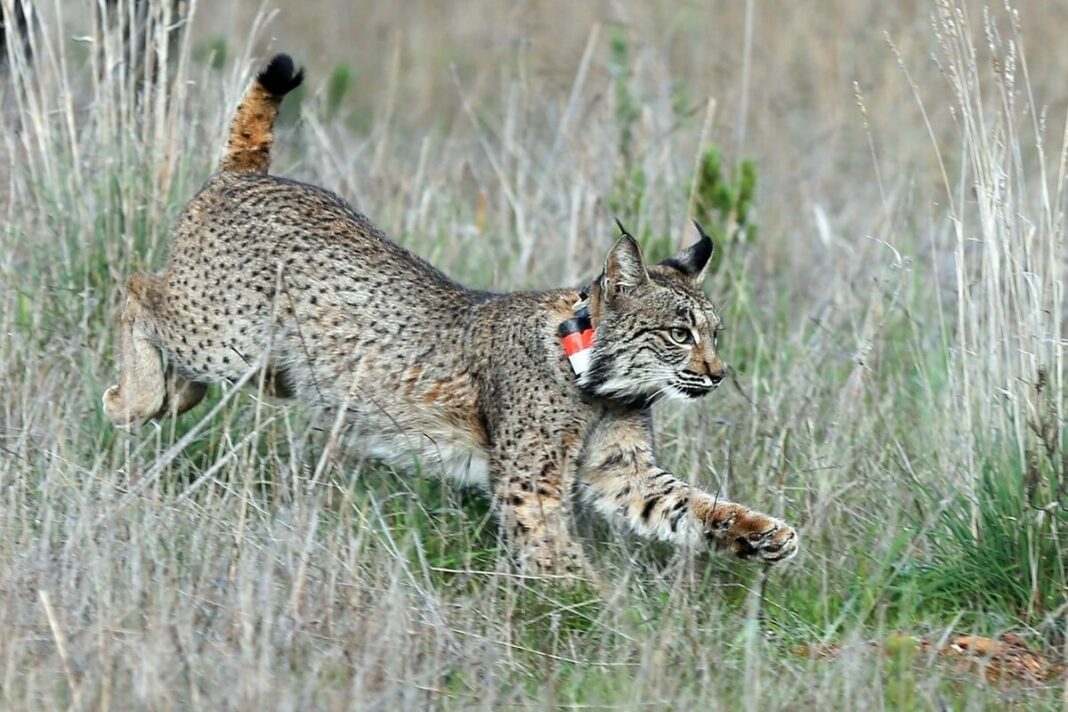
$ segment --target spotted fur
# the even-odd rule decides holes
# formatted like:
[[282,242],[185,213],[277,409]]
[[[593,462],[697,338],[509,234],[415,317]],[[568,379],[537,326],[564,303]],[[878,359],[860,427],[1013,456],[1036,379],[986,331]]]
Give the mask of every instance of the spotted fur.
[[[176,415],[196,405],[210,382],[233,382],[260,368],[269,391],[344,410],[357,443],[369,454],[400,467],[415,465],[484,487],[489,492],[519,567],[535,573],[568,573],[582,567],[582,552],[568,534],[569,496],[578,490],[600,513],[623,522],[640,535],[686,546],[713,546],[772,564],[790,558],[797,551],[797,535],[787,524],[686,484],[656,464],[651,406],[663,398],[695,399],[715,389],[726,371],[716,349],[720,319],[699,286],[713,249],[708,236],[659,265],[647,265],[634,238],[624,234],[608,253],[603,273],[590,284],[589,306],[596,335],[589,370],[576,380],[561,347],[556,328],[571,315],[581,293],[575,287],[528,293],[493,294],[466,289],[394,242],[338,196],[321,188],[268,175],[270,139],[250,147],[243,134],[269,135],[277,102],[267,101],[257,113],[247,97],[235,118],[228,159],[192,199],[174,227],[170,259],[161,274],[132,276],[127,283],[119,346],[120,382],[105,392],[104,409],[113,423],[133,427],[153,418]],[[261,76],[249,93],[254,101],[281,95]]]

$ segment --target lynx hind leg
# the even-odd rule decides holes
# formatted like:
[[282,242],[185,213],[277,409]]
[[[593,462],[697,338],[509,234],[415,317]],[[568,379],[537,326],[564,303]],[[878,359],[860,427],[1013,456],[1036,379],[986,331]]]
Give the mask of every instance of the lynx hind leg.
[[155,326],[155,316],[162,298],[161,281],[158,276],[134,275],[127,280],[124,307],[121,317],[118,358],[120,369],[118,384],[108,388],[103,397],[104,410],[107,417],[118,427],[135,428],[152,418],[168,414],[176,415],[192,407],[202,399],[206,388],[203,384],[187,381],[163,366],[162,354],[149,337]]
[[124,306],[121,317],[118,354],[119,374],[118,384],[108,388],[103,397],[104,412],[115,425],[122,427],[137,427],[158,413],[167,397],[161,351],[149,340],[145,327],[151,319],[151,303],[158,301],[158,278],[135,274],[126,283]]
[[155,417],[160,417],[167,415],[174,417],[183,413],[197,405],[205,396],[207,389],[207,384],[188,380],[176,374],[170,367],[165,374],[166,398],[163,406]]

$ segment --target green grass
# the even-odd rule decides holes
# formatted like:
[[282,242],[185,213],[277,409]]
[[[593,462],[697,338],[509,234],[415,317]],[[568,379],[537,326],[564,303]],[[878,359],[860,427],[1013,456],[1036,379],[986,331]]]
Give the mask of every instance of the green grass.
[[[12,709],[83,707],[449,708],[1062,709],[1066,684],[992,684],[919,646],[952,633],[1019,634],[1034,650],[1063,661],[1068,623],[1064,315],[1054,287],[1065,270],[1059,170],[1059,85],[1068,57],[1044,8],[1026,8],[1019,32],[995,12],[996,38],[972,4],[935,22],[873,2],[768,10],[758,4],[747,51],[743,3],[720,7],[711,26],[695,8],[625,3],[626,21],[580,6],[565,28],[553,8],[457,10],[448,23],[432,13],[374,7],[320,6],[329,21],[308,30],[294,4],[279,1],[284,10],[269,29],[246,38],[254,18],[204,7],[185,35],[167,83],[119,96],[125,77],[115,60],[94,82],[91,73],[85,9],[45,9],[44,38],[69,52],[66,76],[54,51],[0,76],[0,104],[11,127],[1,144],[0,341],[0,706]],[[486,498],[419,471],[399,472],[365,460],[347,442],[331,443],[329,417],[216,387],[191,414],[127,435],[105,423],[98,402],[117,372],[113,347],[122,282],[131,272],[158,270],[166,256],[168,227],[217,159],[230,112],[254,64],[277,48],[306,61],[309,81],[280,124],[276,171],[336,189],[406,245],[469,285],[498,290],[576,283],[596,274],[621,218],[656,258],[692,241],[691,206],[712,229],[728,230],[731,216],[760,227],[759,240],[722,240],[723,267],[707,285],[727,324],[720,343],[737,381],[694,407],[658,411],[660,458],[681,476],[799,525],[804,549],[795,562],[776,570],[637,541],[580,508],[576,527],[599,580],[572,586],[515,576]],[[1009,35],[1021,46],[1049,48],[1025,80],[1046,114],[993,100],[1023,93],[1023,78],[988,69]],[[828,66],[863,67],[863,115]],[[489,23],[526,40],[499,48],[476,33]],[[887,27],[916,86],[912,88],[875,27]],[[796,648],[840,644],[838,655],[810,661]],[[833,49],[827,26],[867,40]],[[589,38],[596,39],[587,76],[577,71]],[[931,150],[932,135],[946,169],[947,186]],[[385,45],[368,28],[391,28]],[[458,81],[437,60],[453,58]]]
[[917,584],[925,599],[947,607],[965,602],[974,612],[998,614],[1003,626],[1018,620],[1032,626],[1041,626],[1045,616],[1063,604],[1067,582],[1063,553],[1068,547],[1068,511],[1057,505],[1046,511],[1032,509],[1025,488],[1021,462],[989,462],[984,464],[973,521],[971,503],[959,496],[927,497],[929,503],[945,502],[936,516],[940,535],[932,540],[929,560],[916,563]]

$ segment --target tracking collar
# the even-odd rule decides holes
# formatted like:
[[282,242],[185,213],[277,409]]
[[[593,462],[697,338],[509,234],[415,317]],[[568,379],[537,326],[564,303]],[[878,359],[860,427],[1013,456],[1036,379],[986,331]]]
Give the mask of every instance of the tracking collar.
[[573,306],[573,316],[559,324],[558,333],[564,350],[575,376],[579,376],[588,369],[593,345],[595,332],[593,327],[589,309],[589,288],[583,288],[580,292],[580,298]]

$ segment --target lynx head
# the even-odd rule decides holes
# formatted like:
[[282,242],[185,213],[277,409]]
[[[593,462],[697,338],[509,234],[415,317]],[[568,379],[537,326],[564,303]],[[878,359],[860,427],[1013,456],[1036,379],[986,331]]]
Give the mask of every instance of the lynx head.
[[636,405],[647,405],[663,397],[694,400],[713,390],[725,377],[726,367],[717,354],[717,337],[720,321],[711,302],[701,292],[700,283],[706,273],[713,251],[712,241],[696,223],[700,237],[698,242],[659,264],[646,265],[638,243],[620,226],[623,233],[608,254],[602,274],[591,290],[591,307],[596,330],[589,368],[579,377],[578,383],[587,393]]

